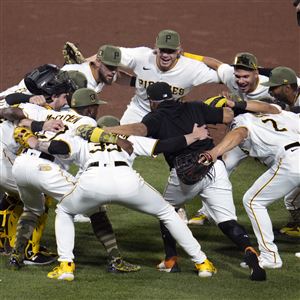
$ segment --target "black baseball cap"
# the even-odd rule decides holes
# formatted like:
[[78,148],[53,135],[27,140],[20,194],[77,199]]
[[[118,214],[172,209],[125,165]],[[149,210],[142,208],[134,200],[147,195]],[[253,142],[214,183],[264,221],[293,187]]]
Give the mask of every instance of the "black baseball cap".
[[154,83],[149,86],[148,87],[146,91],[147,92],[148,100],[155,101],[161,101],[173,99],[173,97],[170,85],[168,83],[164,82],[158,82]]

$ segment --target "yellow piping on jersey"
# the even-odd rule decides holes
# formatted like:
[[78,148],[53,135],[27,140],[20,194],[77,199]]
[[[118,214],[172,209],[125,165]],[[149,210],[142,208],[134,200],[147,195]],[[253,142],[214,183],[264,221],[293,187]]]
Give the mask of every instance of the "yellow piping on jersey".
[[77,182],[73,184],[75,185],[74,186],[70,192],[65,194],[61,199],[59,202],[60,203],[67,197],[73,193],[76,188],[78,184]]
[[272,177],[260,188],[250,201],[250,208],[254,217],[260,233],[263,243],[265,247],[269,252],[273,253],[274,257],[275,264],[276,262],[276,255],[274,251],[272,251],[266,246],[264,238],[262,233],[261,228],[255,214],[253,209],[252,206],[254,200],[255,202],[255,197],[273,180],[276,176],[279,170],[282,163],[282,159],[280,159],[277,169]]
[[59,166],[59,172],[60,172],[62,177],[64,177],[66,181],[74,185],[75,187],[75,183],[74,183],[72,179],[71,181],[68,177],[68,175],[67,177]]
[[185,56],[185,57],[193,59],[199,61],[203,62],[204,56],[194,54],[186,52],[183,52],[183,56]]

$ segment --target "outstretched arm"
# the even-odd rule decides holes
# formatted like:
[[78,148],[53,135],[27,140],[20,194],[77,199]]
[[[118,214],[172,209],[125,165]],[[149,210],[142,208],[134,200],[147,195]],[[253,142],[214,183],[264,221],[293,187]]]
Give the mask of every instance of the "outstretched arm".
[[26,117],[21,109],[16,107],[7,107],[9,108],[4,108],[0,109],[0,117],[1,119],[5,119],[11,121],[15,121],[20,120],[26,118]]
[[[213,161],[216,161],[218,157],[223,155],[226,152],[232,149],[240,144],[248,135],[248,129],[244,127],[239,127],[227,133],[221,142],[212,149],[205,152],[209,153]],[[200,157],[199,162],[204,163],[206,158],[204,157]]]
[[191,133],[181,136],[173,137],[168,139],[158,140],[158,141],[153,152],[153,154],[166,153],[171,153],[179,151],[183,149],[193,143],[199,140],[204,140],[202,139],[210,138],[208,130],[206,125],[202,125],[201,127],[198,127],[198,124],[194,124],[193,130]]
[[207,65],[209,67],[215,70],[217,70],[221,64],[223,64],[224,63],[214,58],[205,56],[198,55],[186,52],[183,52],[183,56],[196,60],[201,61]]
[[[246,110],[246,111],[264,113],[277,114],[281,112],[282,110],[280,106],[273,104],[269,104],[269,103],[257,100],[253,100],[236,102],[229,100],[227,100],[226,105],[234,109],[235,108],[240,108]],[[238,106],[243,106],[244,104],[244,107],[240,107]]]

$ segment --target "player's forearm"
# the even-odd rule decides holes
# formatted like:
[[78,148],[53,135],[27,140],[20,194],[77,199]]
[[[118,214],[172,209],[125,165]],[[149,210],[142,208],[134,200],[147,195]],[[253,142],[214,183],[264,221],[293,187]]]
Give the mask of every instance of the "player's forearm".
[[117,83],[121,85],[128,86],[135,86],[136,77],[130,74],[123,70],[119,70],[118,76],[116,82]]
[[147,126],[142,123],[134,123],[130,124],[123,125],[119,126],[111,127],[104,128],[105,132],[108,132],[123,135],[129,136],[130,135],[143,136],[147,136]]
[[51,141],[40,141],[35,137],[30,137],[27,142],[30,147],[30,148],[46,153],[53,155],[69,155],[70,153],[70,149],[69,145],[65,142],[60,140],[60,141],[53,140]]
[[247,101],[246,109],[247,111],[264,113],[277,114],[281,112],[282,110],[278,105],[270,104],[262,101],[254,100],[250,100],[252,101]]
[[235,129],[227,133],[221,142],[212,149],[208,151],[211,155],[214,161],[225,153],[237,146],[247,137],[247,133],[248,133],[247,129],[245,128],[240,127],[240,128]]
[[2,118],[11,121],[15,121],[20,120],[25,118],[25,116],[23,112],[20,108],[12,107],[8,107],[10,108],[4,108],[0,110],[0,118]]
[[13,105],[21,103],[25,103],[29,102],[30,97],[32,97],[32,95],[29,95],[21,93],[15,93],[7,95],[5,99],[6,101],[9,105]]
[[209,67],[215,70],[219,69],[218,68],[222,63],[222,62],[214,58],[200,55],[190,53],[186,52],[183,52],[183,55],[186,57],[203,62],[204,63]]

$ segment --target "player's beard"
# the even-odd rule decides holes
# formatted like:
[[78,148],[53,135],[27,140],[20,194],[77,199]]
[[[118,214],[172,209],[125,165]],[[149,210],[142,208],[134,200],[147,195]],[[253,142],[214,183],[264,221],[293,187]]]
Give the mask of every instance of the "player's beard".
[[113,76],[111,79],[106,77],[101,71],[100,69],[99,72],[98,72],[100,80],[104,83],[108,85],[111,85],[113,81]]

